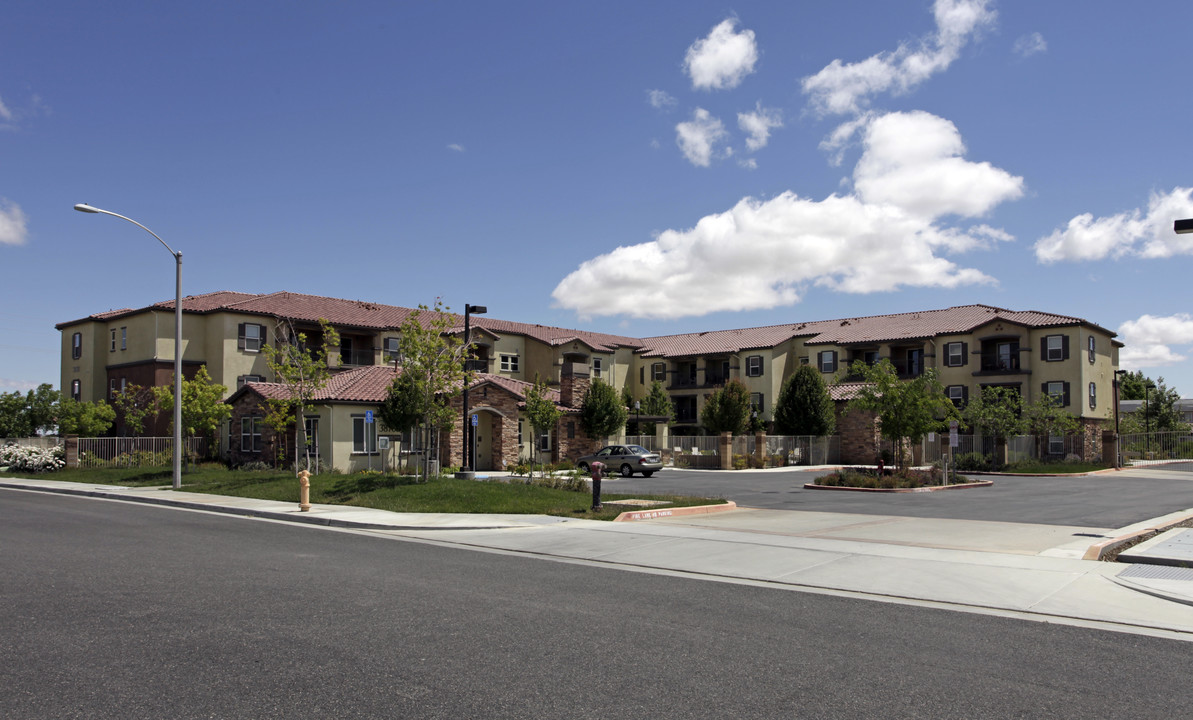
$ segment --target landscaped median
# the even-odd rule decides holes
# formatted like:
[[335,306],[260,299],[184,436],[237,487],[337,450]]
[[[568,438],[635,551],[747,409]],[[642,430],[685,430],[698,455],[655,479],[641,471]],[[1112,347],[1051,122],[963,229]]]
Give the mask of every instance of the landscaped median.
[[[348,505],[404,513],[531,514],[614,521],[626,509],[613,504],[618,500],[645,497],[662,503],[667,510],[725,504],[725,499],[686,496],[602,494],[606,507],[597,512],[591,511],[591,495],[584,477],[510,478],[474,480],[440,476],[423,483],[413,477],[367,473],[348,475],[326,473],[310,477],[310,499],[311,503]],[[256,471],[230,470],[220,464],[202,464],[183,473],[181,491],[299,503],[299,480],[291,472],[268,470]],[[17,473],[0,473],[0,477],[42,477],[53,480],[93,484],[141,487],[170,485],[172,471],[166,467],[121,469],[65,469],[43,474]]]
[[818,478],[813,482],[804,484],[805,489],[874,492],[928,492],[941,490],[992,486],[993,481],[974,481],[951,472],[947,477],[939,468],[886,470],[866,467],[846,467]]

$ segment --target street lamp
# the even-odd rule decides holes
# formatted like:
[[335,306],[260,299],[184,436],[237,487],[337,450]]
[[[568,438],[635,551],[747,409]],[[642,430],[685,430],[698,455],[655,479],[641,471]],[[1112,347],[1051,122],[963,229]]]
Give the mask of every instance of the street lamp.
[[641,401],[636,399],[634,404],[635,414],[635,432],[640,436],[642,435],[639,418],[640,414]]
[[1119,378],[1130,371],[1124,369],[1114,370],[1113,386],[1114,384],[1114,404],[1115,426],[1116,460],[1116,467],[1121,468],[1122,463],[1121,440],[1119,430],[1120,406],[1120,383]]
[[1193,233],[1193,219],[1179,219],[1174,221],[1174,231],[1178,234],[1186,234]]
[[[462,473],[470,473],[472,465],[472,447],[469,441],[472,436],[469,413],[469,405],[468,384],[466,376],[463,391],[463,395],[462,462]],[[465,304],[465,320],[464,341],[465,351],[464,368],[466,372],[470,369],[470,314],[487,314],[487,306]]]
[[1144,407],[1146,448],[1147,452],[1150,453],[1150,400],[1149,396],[1150,390],[1154,388],[1154,384],[1149,381],[1145,381],[1145,403]]
[[182,421],[181,417],[182,397],[182,373],[181,369],[182,333],[182,307],[181,284],[182,252],[176,252],[157,235],[140,223],[125,216],[85,204],[75,204],[74,209],[79,212],[110,215],[127,221],[141,228],[153,236],[175,257],[176,265],[175,335],[174,356],[174,412],[173,465],[173,489],[181,489]]

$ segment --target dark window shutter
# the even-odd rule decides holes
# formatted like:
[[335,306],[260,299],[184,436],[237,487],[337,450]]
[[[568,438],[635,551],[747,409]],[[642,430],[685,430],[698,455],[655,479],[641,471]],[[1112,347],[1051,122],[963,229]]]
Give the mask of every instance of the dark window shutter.
[[267,341],[267,330],[265,325],[259,325],[259,329],[260,345],[262,349],[265,346]]
[[836,372],[838,368],[838,351],[831,351],[832,365],[832,371]]
[[967,404],[968,398],[968,387],[963,385],[962,390],[962,405]]
[[1041,339],[1041,353],[1040,357],[1041,361],[1048,361],[1048,335]]
[[245,350],[245,323],[239,323],[238,326],[238,350]]
[[1067,408],[1070,404],[1070,382],[1063,382],[1063,397],[1062,406]]
[[1062,360],[1068,360],[1070,355],[1069,354],[1069,335],[1062,335]]
[[969,352],[967,343],[961,343],[962,351],[962,355],[961,366],[964,366],[968,364],[968,356]]
[[1049,395],[1048,384],[1047,382],[1043,382],[1041,386],[1041,390],[1042,394],[1046,396]]

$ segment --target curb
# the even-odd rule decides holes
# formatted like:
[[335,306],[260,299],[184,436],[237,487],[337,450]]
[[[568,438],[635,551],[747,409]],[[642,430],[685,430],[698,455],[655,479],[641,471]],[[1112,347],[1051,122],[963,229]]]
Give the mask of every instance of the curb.
[[0,487],[35,492],[41,492],[88,497],[194,510],[320,526],[351,529],[429,531],[434,530],[473,530],[506,529],[509,525],[441,526],[381,524],[321,517],[305,513],[299,514],[297,510],[293,513],[232,507],[163,498],[136,496],[98,490],[88,490],[24,485],[6,481],[0,483]]
[[1091,545],[1086,551],[1082,559],[1087,560],[1103,560],[1105,556],[1129,544],[1133,544],[1148,535],[1155,535],[1173,528],[1193,518],[1193,513],[1189,513],[1181,517],[1168,520],[1156,525],[1148,527]]
[[630,522],[680,516],[703,514],[709,514],[737,509],[736,502],[728,501],[723,504],[674,508],[623,512],[616,517],[612,522]]
[[819,490],[831,490],[865,492],[892,493],[911,493],[932,492],[957,489],[963,489],[992,486],[994,481],[977,481],[975,482],[938,486],[927,486],[915,488],[873,488],[819,485],[810,482],[803,485],[804,489]]

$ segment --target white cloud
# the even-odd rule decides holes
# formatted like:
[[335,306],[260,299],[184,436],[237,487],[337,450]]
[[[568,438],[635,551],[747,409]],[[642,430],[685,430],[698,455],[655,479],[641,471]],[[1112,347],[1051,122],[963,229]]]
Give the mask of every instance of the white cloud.
[[744,158],[738,160],[738,164],[742,167],[747,169],[754,170],[758,168],[757,160],[754,158]]
[[[728,135],[720,119],[712,117],[708,111],[698,107],[693,113],[692,120],[679,123],[676,127],[678,145],[686,158],[694,165],[708,167],[712,158],[717,154],[717,146],[725,140]],[[724,148],[722,152],[727,155],[731,153],[730,149]]]
[[[795,304],[812,286],[851,293],[890,291],[906,286],[948,288],[995,281],[977,269],[961,267],[943,255],[962,252],[1011,239],[1004,231],[984,225],[963,229],[941,225],[936,219],[945,214],[976,215],[1020,194],[1020,180],[986,164],[969,163],[956,156],[963,148],[952,124],[924,113],[878,117],[866,131],[866,150],[855,171],[867,191],[815,201],[787,192],[768,200],[744,197],[732,209],[703,217],[691,229],[663,231],[651,242],[621,247],[587,261],[561,281],[552,293],[557,305],[576,310],[584,318],[601,315],[672,318]],[[914,190],[902,191],[883,173],[919,183]],[[906,139],[907,148],[898,144],[900,128],[920,140]],[[973,182],[963,193],[952,190],[949,182]],[[608,287],[619,287],[617,294],[605,292]]]
[[20,206],[0,197],[0,244],[21,245],[26,242],[27,236],[26,217]]
[[452,143],[447,145],[448,149],[461,153],[465,152],[465,148],[463,145],[456,143]]
[[1125,346],[1120,352],[1120,364],[1123,368],[1132,370],[1170,365],[1184,361],[1186,357],[1173,350],[1171,345],[1193,345],[1193,317],[1183,312],[1169,316],[1158,317],[1146,314],[1135,320],[1125,322],[1119,326],[1118,333]]
[[1042,35],[1038,31],[1027,35],[1022,36],[1015,41],[1012,50],[1016,54],[1024,58],[1047,51],[1047,44]]
[[760,149],[768,143],[771,129],[783,127],[780,110],[763,108],[759,101],[753,113],[738,113],[738,125],[748,136],[746,142],[748,150],[752,152]]
[[664,90],[648,90],[648,101],[651,106],[657,109],[664,110],[671,110],[677,103],[677,99]]
[[707,37],[694,42],[687,50],[684,63],[685,71],[691,79],[694,89],[727,89],[737,87],[747,75],[753,73],[758,57],[754,32],[747,29],[735,33],[736,19],[726,19],[713,28]]
[[13,120],[13,115],[12,113],[3,102],[0,98],[0,119],[9,120]]
[[1176,188],[1167,194],[1151,193],[1146,212],[1139,208],[1109,216],[1095,219],[1090,212],[1072,218],[1066,226],[1037,241],[1033,247],[1038,261],[1045,264],[1060,261],[1087,261],[1136,255],[1146,258],[1162,258],[1177,255],[1193,255],[1193,235],[1176,235],[1173,230],[1173,220],[1193,217],[1193,188]]
[[882,92],[906,93],[934,74],[943,71],[959,57],[960,51],[973,35],[994,24],[997,13],[988,7],[990,0],[935,0],[934,11],[936,32],[914,44],[901,44],[894,52],[883,52],[856,63],[846,64],[837,58],[816,74],[802,79],[803,93],[810,95],[812,108],[821,115],[859,113],[867,106],[872,95]]
[[854,171],[854,183],[857,193],[868,203],[895,205],[908,212],[930,217],[952,214],[968,217],[981,216],[1003,201],[1019,198],[1023,192],[1023,180],[987,163],[972,163],[961,158],[965,148],[959,132],[951,122],[922,111],[905,113],[892,113],[872,119],[863,132],[864,152]]

